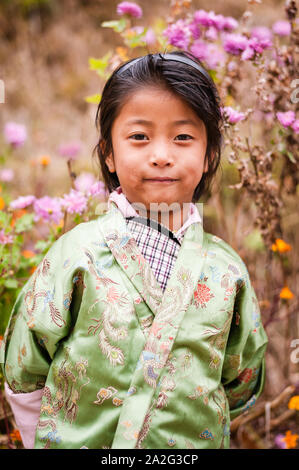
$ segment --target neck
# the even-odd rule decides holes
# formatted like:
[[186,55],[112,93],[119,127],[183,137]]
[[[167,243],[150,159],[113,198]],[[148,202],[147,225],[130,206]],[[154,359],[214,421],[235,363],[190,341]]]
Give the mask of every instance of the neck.
[[149,210],[145,211],[136,207],[134,207],[137,213],[141,216],[149,218],[167,227],[171,231],[178,231],[183,225],[187,219],[189,214],[190,207],[190,203],[184,203],[182,208],[176,210],[162,211],[157,211]]

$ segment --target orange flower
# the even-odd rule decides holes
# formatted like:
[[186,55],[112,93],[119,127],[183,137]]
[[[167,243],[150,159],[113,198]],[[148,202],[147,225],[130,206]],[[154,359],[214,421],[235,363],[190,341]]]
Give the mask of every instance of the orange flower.
[[288,449],[295,448],[297,444],[297,439],[298,441],[299,435],[297,434],[291,434],[293,433],[290,430],[286,431],[285,437],[281,439],[285,442]]
[[27,210],[25,209],[16,209],[13,214],[12,221],[11,219],[10,225],[13,227],[15,224],[16,219],[17,219],[21,217],[27,213]]
[[30,274],[33,274],[37,267],[35,266],[31,267],[31,269],[29,271]]
[[127,48],[121,47],[117,47],[116,50],[117,53],[123,61],[125,61],[129,60],[129,56],[127,54],[128,51]]
[[5,207],[5,203],[3,198],[1,196],[0,199],[0,210],[1,210]]
[[299,395],[294,395],[296,396],[291,397],[290,401],[289,399],[288,408],[291,409],[295,409],[299,411]]
[[0,335],[0,341],[2,341],[4,337],[2,336],[4,335]]
[[33,251],[29,250],[23,250],[21,254],[27,259],[31,258],[31,257],[35,256],[35,253]]
[[62,228],[63,228],[64,224],[64,219],[61,219],[59,223],[57,224],[53,224],[53,226],[55,229]]
[[41,156],[38,161],[39,161],[39,163],[43,166],[48,166],[51,161],[51,158],[49,156],[45,155],[43,156]]
[[294,296],[294,295],[291,291],[286,285],[281,291],[280,294],[280,298],[283,299],[288,299],[288,300],[293,298]]
[[14,429],[10,434],[10,436],[13,441],[17,441],[22,442],[21,436],[19,431],[18,429]]
[[280,239],[276,239],[275,244],[272,244],[272,250],[275,251],[279,251],[280,253],[284,253],[290,251],[291,249],[291,245],[287,244],[284,240]]

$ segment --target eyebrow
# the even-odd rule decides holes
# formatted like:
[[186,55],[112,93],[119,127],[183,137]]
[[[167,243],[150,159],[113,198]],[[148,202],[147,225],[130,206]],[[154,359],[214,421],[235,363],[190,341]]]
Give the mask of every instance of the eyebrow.
[[[144,125],[149,127],[153,127],[154,123],[152,121],[141,119],[135,119],[127,121],[126,125],[129,126],[129,125],[138,124]],[[198,125],[194,120],[190,119],[184,119],[180,120],[174,121],[173,120],[172,125],[176,126],[181,125],[193,125],[194,127],[198,127]]]

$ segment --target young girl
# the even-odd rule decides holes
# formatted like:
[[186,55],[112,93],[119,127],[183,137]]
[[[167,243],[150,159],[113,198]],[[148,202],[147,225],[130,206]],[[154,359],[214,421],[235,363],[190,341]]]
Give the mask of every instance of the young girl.
[[165,54],[150,54],[128,62],[117,69],[106,83],[96,117],[102,133],[97,148],[104,179],[109,190],[108,210],[93,220],[80,224],[60,237],[52,246],[17,298],[1,349],[1,360],[6,381],[6,391],[26,448],[121,448],[168,449],[230,448],[230,420],[251,407],[262,392],[265,372],[264,357],[267,338],[262,326],[258,302],[245,265],[237,253],[222,239],[205,232],[196,203],[206,191],[219,165],[221,145],[219,98],[214,84],[208,73],[194,57],[187,53],[176,52]]

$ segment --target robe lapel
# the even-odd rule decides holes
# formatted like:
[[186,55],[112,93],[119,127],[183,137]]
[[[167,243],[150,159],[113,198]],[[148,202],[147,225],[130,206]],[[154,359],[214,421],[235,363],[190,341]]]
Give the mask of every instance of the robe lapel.
[[120,267],[133,284],[141,296],[135,299],[134,304],[142,330],[146,333],[151,325],[154,317],[157,313],[160,307],[163,296],[163,292],[149,264],[140,251],[136,241],[128,229],[123,215],[114,202],[112,201],[110,210],[103,218],[99,219],[99,227],[108,246]]
[[[148,263],[143,257],[132,235],[127,229],[124,217],[115,205],[106,218],[101,220],[100,227],[107,243],[118,263],[133,283],[151,311],[152,318],[148,315],[147,335],[144,348],[140,356],[125,400],[123,404],[112,448],[131,448],[138,447],[138,442],[142,435],[142,426],[156,389],[159,385],[159,379],[173,345],[186,311],[192,302],[205,259],[206,239],[201,223],[190,225],[186,232],[175,264],[165,290],[164,295]],[[144,314],[137,306],[136,312],[145,320]]]

